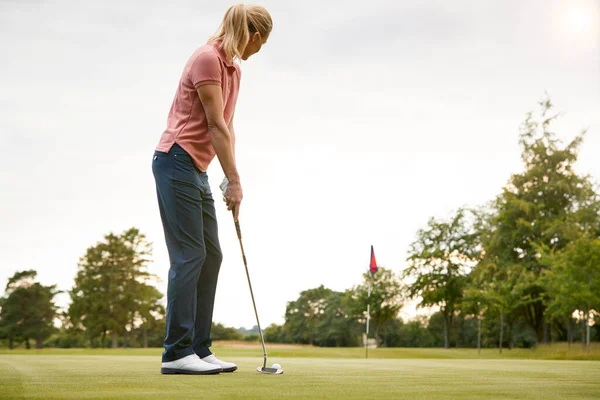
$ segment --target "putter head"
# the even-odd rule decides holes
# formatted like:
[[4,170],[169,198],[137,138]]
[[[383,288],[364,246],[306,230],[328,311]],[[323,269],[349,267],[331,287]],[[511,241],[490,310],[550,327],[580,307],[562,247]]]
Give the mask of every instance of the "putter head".
[[260,367],[257,367],[257,371],[261,373],[268,374],[283,374],[283,369],[279,368],[262,367],[258,366]]

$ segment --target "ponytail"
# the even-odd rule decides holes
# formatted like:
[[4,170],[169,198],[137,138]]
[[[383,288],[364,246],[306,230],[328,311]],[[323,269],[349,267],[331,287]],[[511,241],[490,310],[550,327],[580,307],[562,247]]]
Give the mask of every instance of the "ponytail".
[[216,34],[209,38],[209,42],[221,41],[224,52],[231,59],[236,58],[241,59],[243,53],[249,41],[251,33],[259,32],[262,37],[267,38],[272,29],[272,20],[270,15],[267,10],[260,6],[240,4],[237,4],[230,7],[225,14],[220,26]]

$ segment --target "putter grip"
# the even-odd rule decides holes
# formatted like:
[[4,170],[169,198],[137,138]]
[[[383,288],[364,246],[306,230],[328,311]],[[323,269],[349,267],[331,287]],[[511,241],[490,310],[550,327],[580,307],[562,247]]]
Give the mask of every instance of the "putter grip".
[[235,224],[237,235],[240,240],[242,238],[241,234],[241,230],[239,222],[240,221],[236,221]]
[[[237,221],[235,221],[236,232],[239,239],[241,240],[242,238],[240,225],[239,220]],[[235,214],[235,207],[233,207],[232,212],[233,217]]]

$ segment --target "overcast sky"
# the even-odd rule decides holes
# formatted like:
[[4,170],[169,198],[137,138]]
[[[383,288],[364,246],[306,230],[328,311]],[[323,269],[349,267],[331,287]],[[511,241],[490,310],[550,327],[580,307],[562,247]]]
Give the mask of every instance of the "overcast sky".
[[[374,245],[379,264],[400,273],[405,266],[407,247],[430,216],[444,217],[461,205],[479,205],[495,197],[512,174],[521,170],[517,126],[547,91],[563,116],[555,130],[566,141],[588,126],[577,169],[600,179],[600,0],[452,1],[274,1],[262,1],[274,18],[274,31],[260,53],[242,64],[243,76],[236,113],[237,159],[245,196],[240,216],[249,266],[262,324],[282,323],[286,302],[296,299],[300,291],[322,285],[340,291],[359,283],[368,266],[370,245]],[[230,1],[54,1],[0,0],[0,183],[0,290],[16,270],[37,269],[41,282],[70,290],[80,256],[106,234],[138,226],[154,244],[154,262],[149,269],[163,280],[158,286],[164,293],[169,265],[150,166],[184,65],[191,53],[215,31]],[[218,209],[223,258],[214,318],[228,325],[252,327],[255,321],[232,219],[219,200]],[[223,174],[216,158],[208,172],[215,195]],[[69,300],[64,294],[57,299],[63,307]],[[415,314],[409,306],[403,316]]]

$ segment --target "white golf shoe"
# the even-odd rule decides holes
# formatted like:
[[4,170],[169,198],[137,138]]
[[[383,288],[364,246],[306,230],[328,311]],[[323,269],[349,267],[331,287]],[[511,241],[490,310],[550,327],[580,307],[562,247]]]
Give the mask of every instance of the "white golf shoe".
[[222,368],[219,366],[202,360],[195,354],[194,354],[169,362],[163,362],[161,366],[161,374],[190,374],[194,375],[215,374],[222,372]]
[[233,372],[237,369],[237,365],[233,363],[223,361],[216,358],[214,354],[210,354],[212,355],[202,358],[201,360],[216,366],[220,366],[222,368],[222,372]]

